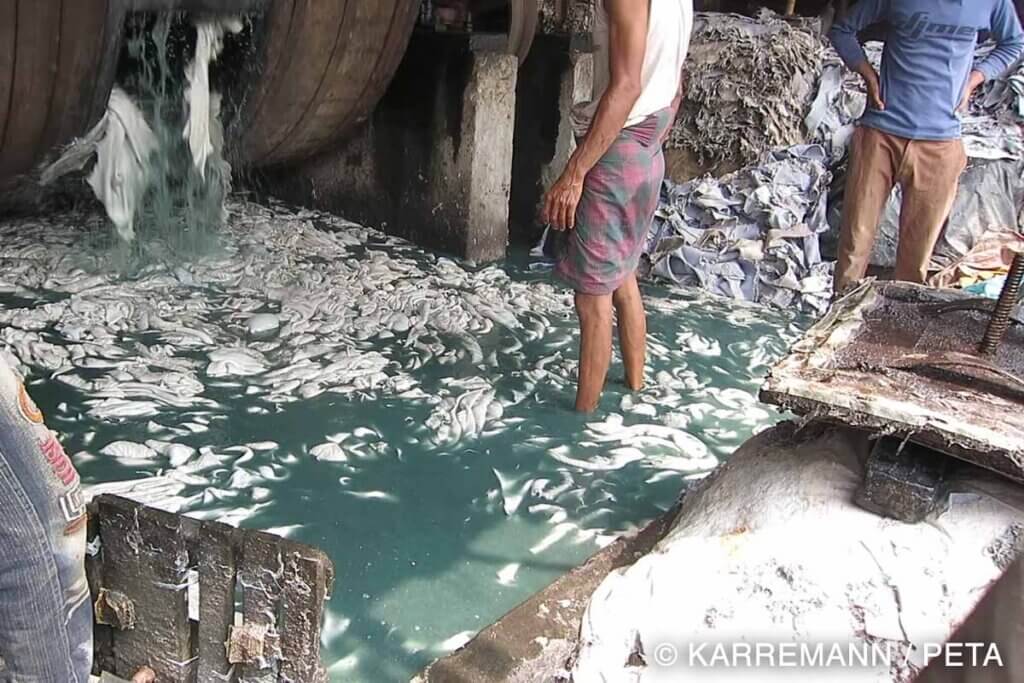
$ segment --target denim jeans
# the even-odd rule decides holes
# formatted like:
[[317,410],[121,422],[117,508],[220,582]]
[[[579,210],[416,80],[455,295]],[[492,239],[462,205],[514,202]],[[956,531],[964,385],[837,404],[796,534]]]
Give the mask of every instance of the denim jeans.
[[49,431],[18,376],[0,354],[0,683],[87,683],[92,660],[92,621],[91,602],[84,569],[86,518],[78,474],[53,433]]

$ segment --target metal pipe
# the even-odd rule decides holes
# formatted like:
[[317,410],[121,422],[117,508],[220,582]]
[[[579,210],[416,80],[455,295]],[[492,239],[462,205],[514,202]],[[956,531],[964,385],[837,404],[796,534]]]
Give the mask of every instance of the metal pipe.
[[1014,258],[1005,283],[1000,295],[979,349],[982,355],[994,355],[1002,342],[1011,323],[1011,317],[1018,300],[1019,294],[1024,283],[1024,254],[1018,253]]

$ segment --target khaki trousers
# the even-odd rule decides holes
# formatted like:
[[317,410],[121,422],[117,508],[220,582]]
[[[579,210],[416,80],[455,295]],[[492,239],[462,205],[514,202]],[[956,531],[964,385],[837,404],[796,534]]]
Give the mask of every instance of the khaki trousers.
[[966,168],[967,158],[961,140],[919,141],[902,138],[862,126],[857,128],[852,140],[851,157],[846,185],[834,290],[840,292],[865,276],[881,216],[894,185],[900,184],[902,191],[897,259],[894,279],[920,283],[925,281],[932,253],[953,205],[961,173]]

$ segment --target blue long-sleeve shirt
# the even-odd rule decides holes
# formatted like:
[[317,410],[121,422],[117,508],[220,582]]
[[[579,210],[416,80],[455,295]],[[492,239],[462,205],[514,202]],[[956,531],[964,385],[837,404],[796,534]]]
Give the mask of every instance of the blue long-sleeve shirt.
[[[900,137],[918,140],[947,140],[959,138],[961,133],[960,121],[956,111],[973,68],[989,79],[998,76],[1016,61],[1024,47],[1024,33],[1011,0],[860,0],[830,32],[830,40],[847,65],[854,69],[867,59],[857,33],[871,24],[882,22],[886,25],[886,36],[880,75],[881,95],[886,109],[878,110],[869,105],[860,124]],[[988,31],[998,45],[984,60],[974,65],[978,31]]]

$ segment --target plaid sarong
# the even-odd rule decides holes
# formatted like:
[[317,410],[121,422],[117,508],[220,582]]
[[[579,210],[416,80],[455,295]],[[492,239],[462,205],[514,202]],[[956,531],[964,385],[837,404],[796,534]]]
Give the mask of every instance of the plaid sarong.
[[578,293],[593,295],[608,295],[620,287],[625,279],[637,269],[646,237],[658,205],[665,168],[662,142],[675,117],[674,109],[668,108],[651,115],[641,123],[624,129],[602,158],[586,176],[582,197],[577,209],[575,228],[564,235],[555,270],[556,275]]

